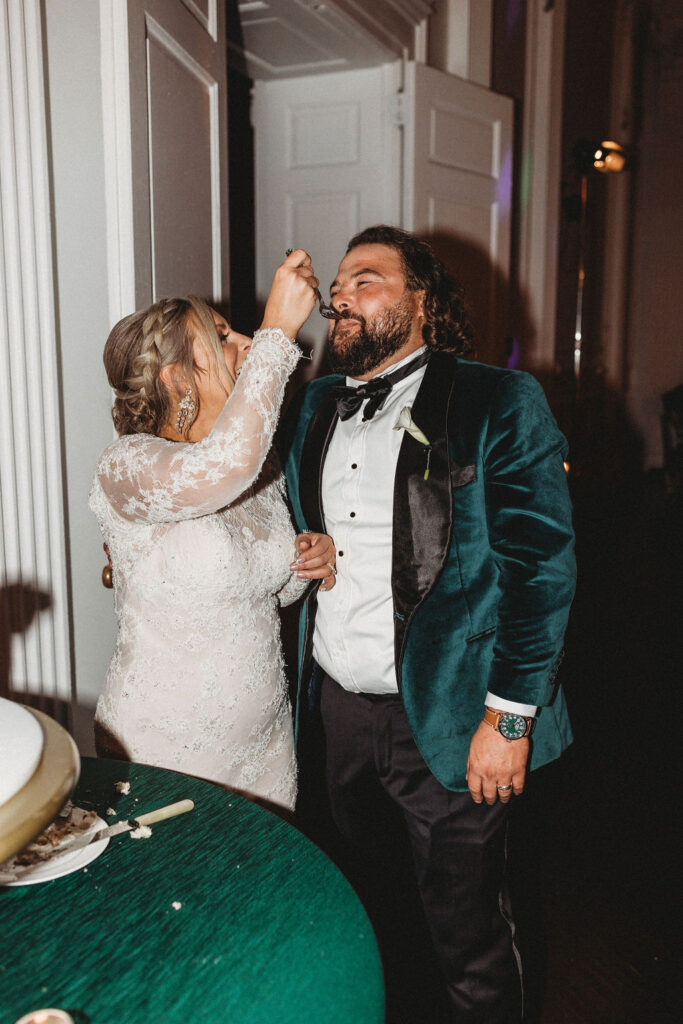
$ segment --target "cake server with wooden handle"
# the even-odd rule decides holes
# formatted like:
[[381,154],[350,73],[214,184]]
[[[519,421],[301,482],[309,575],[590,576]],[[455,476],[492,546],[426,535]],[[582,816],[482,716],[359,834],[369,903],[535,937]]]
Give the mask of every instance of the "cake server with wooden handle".
[[93,843],[145,826],[149,826],[188,812],[194,808],[194,802],[190,799],[185,799],[148,812],[131,819],[124,819],[111,825],[88,834],[69,843],[64,849],[63,853],[70,853],[76,850],[89,846]]

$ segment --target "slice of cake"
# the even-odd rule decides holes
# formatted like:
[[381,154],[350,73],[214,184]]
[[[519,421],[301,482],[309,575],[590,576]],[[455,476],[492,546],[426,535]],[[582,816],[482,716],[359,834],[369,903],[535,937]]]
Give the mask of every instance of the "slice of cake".
[[62,809],[55,820],[26,847],[16,855],[0,865],[0,883],[18,879],[26,868],[69,852],[69,847],[74,841],[84,836],[95,828],[98,817],[96,812],[75,806],[69,801]]

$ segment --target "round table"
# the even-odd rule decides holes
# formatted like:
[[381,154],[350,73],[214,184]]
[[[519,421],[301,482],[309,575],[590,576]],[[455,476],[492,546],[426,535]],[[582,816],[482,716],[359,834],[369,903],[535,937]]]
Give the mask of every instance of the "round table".
[[[194,811],[153,826],[152,838],[133,840],[127,833],[114,837],[99,858],[72,875],[39,884],[0,888],[0,933],[4,938],[0,969],[0,1020],[9,1024],[29,1011],[48,1006],[66,1009],[78,1024],[289,1024],[382,1024],[384,999],[380,960],[371,926],[353,890],[330,860],[294,828],[266,810],[212,784],[166,770],[110,760],[83,758],[81,776],[73,798],[79,806],[95,809],[103,818],[114,807],[117,821],[187,797],[195,801]],[[119,795],[115,783],[130,781],[130,794]]]

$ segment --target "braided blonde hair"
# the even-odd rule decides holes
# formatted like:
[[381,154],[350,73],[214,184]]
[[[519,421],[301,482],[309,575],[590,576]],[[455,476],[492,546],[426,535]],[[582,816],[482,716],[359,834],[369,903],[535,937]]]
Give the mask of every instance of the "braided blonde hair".
[[[171,410],[171,397],[160,371],[166,366],[175,364],[190,384],[194,384],[194,398],[198,412],[199,398],[196,392],[196,377],[200,370],[194,359],[194,341],[197,336],[205,343],[215,370],[219,367],[233,380],[225,365],[223,354],[210,307],[199,297],[191,295],[186,298],[173,298],[160,300],[144,310],[133,313],[119,321],[111,331],[105,345],[103,359],[109,383],[116,394],[112,414],[118,434],[147,433],[158,435],[169,422]],[[187,421],[184,432],[186,438],[196,415]]]

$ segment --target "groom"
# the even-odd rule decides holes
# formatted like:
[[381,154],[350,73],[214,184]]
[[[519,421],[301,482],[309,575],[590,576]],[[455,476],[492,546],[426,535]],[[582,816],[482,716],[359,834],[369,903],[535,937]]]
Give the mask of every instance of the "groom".
[[391,930],[408,917],[408,892],[398,878],[403,848],[420,897],[436,961],[447,983],[448,1020],[497,1024],[521,1019],[521,969],[505,889],[505,837],[510,798],[523,792],[527,771],[557,758],[571,740],[563,693],[555,682],[575,579],[571,514],[563,461],[565,446],[537,381],[526,374],[462,360],[472,343],[459,288],[427,245],[400,229],[378,225],[352,238],[331,289],[332,303],[343,317],[329,326],[328,357],[335,374],[310,383],[298,400],[286,462],[289,493],[300,530],[329,532],[337,547],[337,586],[327,593],[309,594],[302,621],[298,728],[302,741],[313,722],[321,720],[325,741],[325,780],[333,819],[344,841],[349,873],[366,901],[391,978],[392,945],[411,943]]

